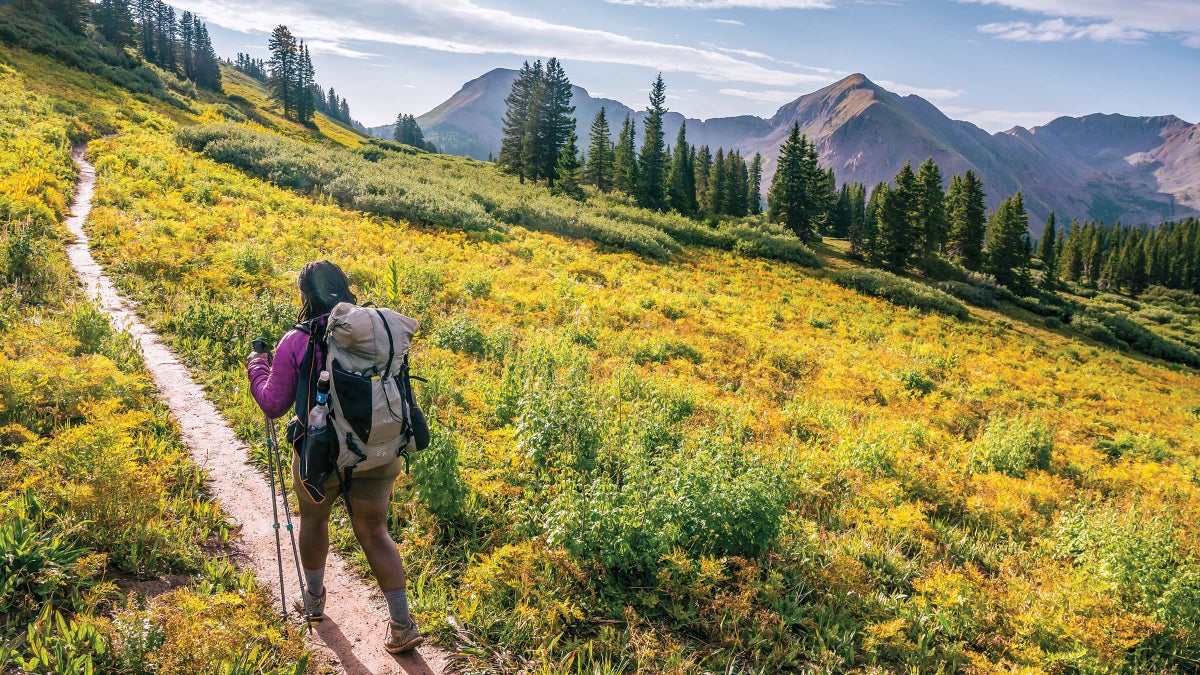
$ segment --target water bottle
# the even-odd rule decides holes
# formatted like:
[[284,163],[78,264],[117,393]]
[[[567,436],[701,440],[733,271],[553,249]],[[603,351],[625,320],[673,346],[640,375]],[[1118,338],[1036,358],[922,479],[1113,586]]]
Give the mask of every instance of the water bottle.
[[325,429],[327,423],[328,409],[328,396],[330,388],[330,380],[328,371],[321,371],[316,388],[316,404],[310,411],[308,417],[308,433],[310,437],[316,436]]

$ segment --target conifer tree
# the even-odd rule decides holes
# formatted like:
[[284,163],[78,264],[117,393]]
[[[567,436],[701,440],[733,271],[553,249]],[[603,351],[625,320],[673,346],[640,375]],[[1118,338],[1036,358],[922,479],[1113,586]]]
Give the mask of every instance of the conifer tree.
[[155,52],[158,58],[156,64],[169,72],[178,73],[178,61],[176,49],[176,42],[177,28],[174,8],[166,4],[160,0],[156,0],[154,7],[155,17]]
[[315,110],[313,94],[315,73],[307,46],[301,40],[297,49],[297,63],[294,86],[295,96],[296,120],[302,124],[311,124]]
[[179,27],[181,67],[185,78],[195,81],[196,77],[196,49],[193,16],[191,12],[185,11],[181,14]]
[[692,151],[686,139],[686,121],[681,126],[677,136],[669,174],[667,181],[667,200],[670,207],[683,215],[690,217],[694,216],[697,211],[694,168],[692,164]]
[[930,156],[918,169],[915,202],[916,225],[921,241],[921,257],[927,261],[940,254],[948,238],[948,228],[941,172]]
[[577,137],[573,129],[568,135],[560,151],[559,158],[555,170],[557,181],[553,186],[554,190],[560,193],[576,199],[582,199],[584,195],[580,185],[581,173],[581,164],[578,156]]
[[544,179],[552,186],[556,176],[556,168],[561,150],[569,135],[574,133],[575,119],[571,116],[575,109],[571,102],[571,84],[558,60],[551,57],[542,70],[540,62],[535,63],[534,70],[536,80],[531,88],[526,123],[526,134],[523,158],[527,174],[535,180]]
[[101,0],[93,11],[93,18],[97,31],[106,41],[115,46],[120,47],[133,46],[136,40],[136,29],[129,0]]
[[895,186],[887,192],[878,220],[878,238],[879,258],[884,268],[896,273],[903,273],[920,252],[921,240],[921,233],[918,229],[916,208],[919,197],[919,186],[910,162],[906,162],[894,179]]
[[[91,7],[89,0],[54,0],[44,3],[51,15],[61,23],[67,30],[80,35],[84,34]],[[15,3],[19,9],[22,3]]]
[[393,139],[397,142],[420,148],[426,148],[426,143],[421,128],[413,115],[409,114],[400,113],[396,120],[393,135]]
[[762,211],[761,181],[762,173],[762,157],[761,153],[756,152],[751,162],[749,170],[749,178],[747,196],[748,210],[751,215],[759,215]]
[[707,181],[707,187],[705,209],[710,215],[718,216],[725,214],[725,199],[728,192],[727,185],[727,166],[723,148],[718,148],[711,165]]
[[665,181],[667,172],[665,149],[665,140],[663,136],[663,117],[667,111],[666,104],[665,86],[660,72],[651,87],[647,116],[644,121],[644,136],[638,159],[639,172],[636,199],[640,207],[661,211],[666,209]]
[[702,145],[697,150],[693,168],[698,209],[707,212],[710,196],[708,190],[708,184],[709,176],[712,170],[713,160],[712,153],[707,145]]
[[614,174],[616,189],[633,196],[637,191],[639,180],[639,169],[637,161],[635,137],[636,128],[635,123],[631,115],[627,114],[622,126],[614,152]]
[[813,191],[807,180],[813,177],[808,165],[809,148],[806,137],[800,135],[798,123],[794,123],[787,139],[781,147],[777,168],[768,193],[768,216],[771,221],[779,223],[796,234],[805,243],[814,242],[818,236],[814,219],[811,200]]
[[1056,247],[1058,243],[1055,219],[1055,213],[1052,209],[1045,223],[1039,248],[1039,257],[1043,264],[1044,270],[1043,285],[1051,289],[1055,284],[1057,273],[1057,261],[1058,251]]
[[338,118],[347,124],[353,124],[354,122],[352,118],[348,102],[345,98],[341,98],[339,105],[339,113]]
[[1019,190],[1016,194],[1004,200],[993,215],[988,227],[984,251],[984,271],[994,276],[998,283],[1018,291],[1028,290],[1027,278],[1029,259],[1027,246],[1028,232],[1028,218],[1024,207],[1022,194]]
[[134,6],[139,36],[139,52],[143,59],[151,63],[157,63],[156,45],[155,38],[156,34],[155,25],[157,15],[155,9],[155,0],[135,0]]
[[724,200],[725,212],[729,215],[737,217],[743,217],[748,213],[747,196],[749,187],[748,172],[745,161],[741,156],[739,151],[733,151],[725,157],[727,164],[725,194]]
[[291,118],[294,111],[297,97],[295,86],[299,64],[297,54],[297,41],[286,26],[280,25],[273,30],[267,44],[271,54],[269,61],[270,73],[268,83],[273,99],[283,107],[285,117]]
[[585,181],[602,192],[608,192],[614,188],[614,154],[610,128],[608,122],[605,108],[601,107],[597,112],[591,124],[586,166],[584,174]]
[[[530,113],[531,100],[534,84],[541,77],[526,60],[519,72],[505,101],[506,111],[503,121],[503,132],[498,163],[511,173],[516,173],[522,184],[528,172],[525,162],[527,134],[527,123]],[[540,72],[540,61],[537,68]]]
[[982,181],[969,169],[963,176],[953,176],[946,198],[946,209],[950,233],[947,247],[951,258],[970,270],[979,270],[982,264],[982,254],[986,230],[986,205]]
[[888,183],[880,182],[873,189],[865,207],[864,214],[862,242],[862,249],[865,256],[872,264],[883,265],[883,248],[880,244],[880,224],[883,214],[884,206],[891,188]]
[[844,238],[849,236],[852,213],[849,183],[843,183],[836,198],[830,207],[827,221],[828,231],[832,237]]

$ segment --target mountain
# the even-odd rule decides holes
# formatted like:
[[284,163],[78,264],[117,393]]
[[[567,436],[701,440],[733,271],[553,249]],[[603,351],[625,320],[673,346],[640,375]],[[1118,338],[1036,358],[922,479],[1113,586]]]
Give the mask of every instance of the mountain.
[[[1096,218],[1111,222],[1156,222],[1200,213],[1200,127],[1173,116],[1144,117],[1104,114],[1060,118],[1033,129],[1018,127],[993,135],[970,123],[949,118],[931,103],[916,95],[902,96],[884,89],[859,73],[783,105],[769,120],[749,115],[705,120],[686,119],[691,144],[740,149],[744,157],[761,151],[765,158],[763,187],[769,186],[779,148],[794,123],[816,143],[823,164],[834,169],[839,180],[874,184],[891,180],[906,160],[917,164],[930,156],[937,162],[947,183],[952,175],[973,169],[985,182],[989,206],[994,207],[1006,196],[1022,189],[1035,235],[1052,209],[1062,218]],[[495,69],[465,84],[455,95],[417,119],[426,135],[441,151],[484,159],[499,149],[505,99],[517,74],[513,70]],[[573,90],[578,135],[585,146],[591,120],[601,106],[607,109],[614,138],[626,113],[634,115],[640,130],[645,111],[636,111],[617,101],[593,97],[576,85]],[[666,137],[673,140],[685,117],[672,111],[664,119]],[[392,125],[370,129],[373,135],[391,137]]]

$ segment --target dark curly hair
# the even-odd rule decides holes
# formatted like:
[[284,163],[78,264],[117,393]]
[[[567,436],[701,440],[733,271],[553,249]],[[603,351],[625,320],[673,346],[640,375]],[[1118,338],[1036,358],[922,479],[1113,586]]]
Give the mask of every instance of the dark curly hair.
[[300,271],[297,282],[302,298],[300,321],[309,321],[330,312],[334,306],[341,302],[357,303],[357,298],[351,290],[348,278],[340,267],[328,260],[320,260],[307,263]]

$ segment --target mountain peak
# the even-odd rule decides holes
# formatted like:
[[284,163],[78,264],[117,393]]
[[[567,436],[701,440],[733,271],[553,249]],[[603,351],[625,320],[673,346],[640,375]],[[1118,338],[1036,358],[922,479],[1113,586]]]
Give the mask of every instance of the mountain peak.
[[841,89],[862,87],[875,88],[878,86],[861,73],[854,73],[834,83],[832,87]]

